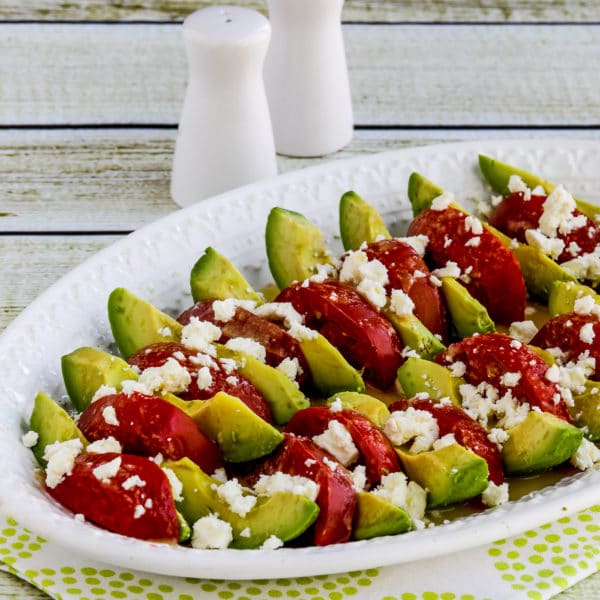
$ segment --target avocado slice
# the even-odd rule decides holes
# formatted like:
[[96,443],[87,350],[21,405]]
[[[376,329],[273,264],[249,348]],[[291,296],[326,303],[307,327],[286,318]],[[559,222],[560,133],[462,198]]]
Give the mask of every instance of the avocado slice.
[[549,413],[530,411],[525,419],[507,431],[509,438],[504,444],[502,450],[502,457],[505,471],[510,474],[523,474],[539,472],[561,464],[570,458],[575,452],[579,446],[583,437],[583,433],[580,429]]
[[190,283],[191,291],[194,302],[210,299],[223,300],[230,298],[252,300],[260,304],[262,300],[235,266],[225,257],[211,247],[207,247],[202,255],[193,266],[190,276]]
[[409,177],[407,194],[412,207],[414,218],[431,207],[432,200],[443,194],[444,190],[417,172],[413,172]]
[[397,378],[407,398],[411,398],[420,393],[426,393],[433,399],[449,398],[455,406],[461,406],[461,396],[458,387],[466,382],[460,377],[453,377],[446,367],[430,361],[413,357],[409,357],[398,370]]
[[239,399],[223,392],[218,392],[215,396],[205,401],[197,412],[197,422],[203,431],[209,438],[217,443],[223,454],[224,459],[231,462],[245,462],[268,455],[283,441],[283,434],[256,414]]
[[342,391],[333,395],[327,399],[326,404],[329,406],[339,399],[344,409],[349,409],[360,413],[366,417],[379,428],[382,428],[385,423],[390,417],[390,413],[385,403],[378,399],[367,394],[350,391]]
[[265,237],[268,262],[271,273],[279,289],[283,289],[295,281],[303,281],[317,272],[317,265],[324,264],[333,264],[331,256],[322,232],[319,228],[300,213],[275,206],[270,212],[267,221]]
[[62,356],[61,363],[63,378],[67,392],[76,409],[81,413],[90,403],[95,393],[101,385],[118,388],[121,381],[130,379],[137,380],[138,376],[123,359],[98,349],[89,347],[81,347],[66,355]]
[[586,428],[586,437],[592,441],[600,441],[600,382],[589,380],[585,384],[585,391],[579,394],[573,394],[574,406],[569,409],[576,425],[581,428]]
[[260,361],[253,357],[220,344],[216,344],[218,358],[232,358],[238,363],[238,371],[252,383],[260,392],[269,405],[275,423],[281,425],[287,423],[298,410],[306,408],[310,405],[310,401],[300,390],[297,384],[289,379],[280,371]]
[[339,208],[339,225],[342,242],[345,250],[356,250],[363,242],[370,243],[379,238],[390,239],[391,235],[377,210],[371,205],[366,202],[357,194],[353,191],[348,191],[341,198]]
[[401,534],[412,528],[412,520],[407,511],[370,492],[361,491],[357,493],[357,503],[352,534],[353,539],[357,540],[374,538],[379,536]]
[[349,364],[336,347],[331,344],[324,336],[318,334],[313,338],[306,338],[300,341],[300,346],[309,366],[314,385],[321,394],[328,395],[338,391],[349,390],[360,392],[366,388],[360,372]]
[[[256,505],[243,517],[231,511],[229,507],[217,494],[213,486],[218,486],[223,484],[206,474],[194,463],[186,458],[173,462],[162,463],[174,472],[183,485],[183,500],[177,503],[177,507],[189,523],[194,523],[200,518],[212,513],[218,513],[219,518],[228,522],[232,526],[233,540],[229,547],[243,549],[258,548],[273,534],[284,542],[295,538],[304,532],[317,518],[319,511],[317,504],[306,497],[288,492],[278,492],[271,496],[258,496]],[[241,535],[246,529],[250,530],[248,536]]]
[[585,296],[591,296],[594,300],[596,304],[600,304],[600,295],[595,292],[591,287],[573,282],[557,281],[551,285],[548,301],[548,308],[551,317],[561,314],[569,313],[574,311],[575,300]]
[[428,508],[434,508],[463,501],[476,496],[483,492],[488,485],[488,466],[486,460],[456,443],[439,449],[415,454],[402,448],[395,448],[408,477],[417,483],[428,491]]
[[[489,183],[496,193],[504,195],[509,194],[508,183],[511,175],[518,175],[530,189],[541,186],[548,195],[555,189],[556,185],[543,179],[538,176],[524,170],[520,169],[487,156],[479,154],[479,167],[485,179]],[[600,207],[579,199],[575,199],[578,210],[593,220],[600,214]]]
[[455,330],[459,338],[463,338],[468,337],[476,333],[489,333],[495,331],[495,325],[490,317],[486,308],[468,292],[466,288],[455,279],[450,277],[442,277],[442,293]]
[[405,315],[400,316],[388,309],[383,309],[384,315],[390,322],[400,337],[403,344],[418,353],[421,358],[428,359],[432,359],[438,354],[446,349],[445,345],[413,314]]
[[152,343],[179,341],[181,336],[182,325],[168,315],[162,312],[148,302],[136,296],[125,288],[116,288],[110,295],[108,301],[108,316],[112,332],[122,356],[126,359],[138,350]]
[[206,400],[184,400],[169,392],[161,392],[160,394],[161,398],[180,409],[194,420],[197,421],[199,412]]
[[88,442],[73,420],[63,408],[58,405],[55,401],[43,392],[38,392],[34,401],[34,406],[29,423],[30,429],[38,434],[38,441],[32,449],[37,460],[44,468],[47,464],[43,457],[46,446],[58,442],[63,442],[76,438],[80,439],[85,448]]
[[183,544],[187,542],[191,539],[192,533],[191,527],[180,512],[176,511],[178,521],[179,525],[179,530],[178,543]]

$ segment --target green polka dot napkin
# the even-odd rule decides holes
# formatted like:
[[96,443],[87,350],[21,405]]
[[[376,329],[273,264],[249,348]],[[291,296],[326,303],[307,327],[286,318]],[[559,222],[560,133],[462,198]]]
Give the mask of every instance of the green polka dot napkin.
[[397,566],[332,575],[283,579],[242,581],[206,580],[170,577],[130,571],[76,557],[7,519],[0,531],[0,548],[1,568],[25,579],[57,600],[125,598],[151,600],[241,600],[289,598],[305,600],[497,600],[529,598],[533,600],[545,600],[600,569],[600,504],[571,516],[526,532],[515,537],[456,554]]

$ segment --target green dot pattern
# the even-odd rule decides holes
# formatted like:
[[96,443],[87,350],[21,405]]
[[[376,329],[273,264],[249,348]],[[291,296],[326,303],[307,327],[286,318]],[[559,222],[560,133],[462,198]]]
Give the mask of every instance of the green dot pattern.
[[[146,600],[192,600],[199,597],[208,600],[300,599],[305,600],[341,600],[365,598],[376,600],[490,600],[460,591],[436,590],[435,582],[429,582],[429,589],[400,591],[392,576],[385,578],[385,569],[368,569],[341,574],[268,580],[232,581],[165,577],[82,564],[60,565],[55,568],[46,566],[40,553],[47,543],[44,539],[21,527],[12,519],[7,519],[0,527],[0,558],[6,570],[25,578],[34,585],[56,598],[64,600],[75,598],[81,600],[123,598]],[[598,522],[599,505],[578,514],[521,534],[513,538],[494,542],[487,547],[490,568],[498,572],[498,584],[519,593],[519,597],[544,600],[567,588],[582,577],[600,569],[600,526]]]

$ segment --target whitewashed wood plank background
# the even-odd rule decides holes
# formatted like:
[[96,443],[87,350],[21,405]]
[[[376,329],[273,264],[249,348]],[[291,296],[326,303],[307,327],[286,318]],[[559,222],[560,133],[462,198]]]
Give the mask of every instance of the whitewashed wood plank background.
[[[357,125],[436,125],[505,126],[600,125],[600,85],[598,75],[600,60],[600,25],[364,25],[348,25],[344,28],[356,121]],[[0,25],[0,123],[5,125],[76,124],[177,124],[186,82],[186,67],[180,25],[35,24],[5,24]],[[557,57],[549,69],[548,54]]]
[[[346,0],[343,16],[345,21],[377,22],[484,21],[508,22],[523,21],[550,21],[573,22],[600,20],[600,6],[596,0],[502,0],[494,2],[477,0]],[[74,2],[64,2],[60,0],[3,0],[0,5],[2,9],[1,18],[8,20],[99,20],[103,21],[124,20],[178,20],[195,10],[211,4],[210,0],[139,0],[135,2],[126,2],[94,0],[82,0]],[[265,12],[265,0],[222,0],[221,4],[241,4]]]

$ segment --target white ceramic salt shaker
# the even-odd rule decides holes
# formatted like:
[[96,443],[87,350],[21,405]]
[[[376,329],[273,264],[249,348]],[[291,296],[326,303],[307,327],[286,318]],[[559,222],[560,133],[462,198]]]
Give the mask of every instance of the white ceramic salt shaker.
[[352,105],[341,25],[341,16],[344,0],[268,0],[269,13],[272,29],[272,37],[265,64],[265,85],[270,108],[277,153],[295,156],[319,156],[333,152],[343,147],[351,140],[353,133]]
[[202,199],[250,182],[276,175],[277,169],[273,135],[263,79],[263,67],[271,32],[269,21],[256,11],[240,7],[222,7],[214,6],[197,11],[186,18],[182,26],[189,68],[189,77],[175,149],[170,194],[179,205],[186,206]]

